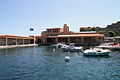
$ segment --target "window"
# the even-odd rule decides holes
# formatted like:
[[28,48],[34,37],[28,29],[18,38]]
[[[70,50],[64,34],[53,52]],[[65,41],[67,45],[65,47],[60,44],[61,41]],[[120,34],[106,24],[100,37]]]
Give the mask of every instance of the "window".
[[96,37],[91,37],[91,39],[96,39]]
[[41,32],[44,33],[46,33],[46,31]]

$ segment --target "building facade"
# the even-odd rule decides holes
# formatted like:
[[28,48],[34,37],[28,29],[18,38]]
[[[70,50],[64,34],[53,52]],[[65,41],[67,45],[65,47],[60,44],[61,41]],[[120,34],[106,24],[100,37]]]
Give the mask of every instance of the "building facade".
[[33,44],[34,43],[34,39],[31,37],[22,36],[8,35],[0,35],[0,46],[4,46],[13,45],[20,45],[29,44]]
[[41,34],[41,38],[40,36],[41,42],[41,43],[46,44],[53,44],[62,42],[65,43],[69,44],[70,43],[86,44],[91,44],[91,43],[95,44],[99,44],[103,42],[104,40],[104,34],[99,34],[96,32],[83,32],[75,33],[71,31],[69,31],[69,26],[68,28],[67,24],[64,24],[63,29],[61,28],[47,28],[45,32],[44,30]]
[[82,45],[95,44],[99,44],[103,43],[104,39],[104,34],[99,34],[95,32],[90,32],[84,31],[77,33],[70,31],[69,30],[69,26],[68,28],[67,24],[64,24],[63,28],[47,28],[45,32],[44,30],[41,34],[41,36],[31,36],[27,37],[23,36],[7,35],[0,35],[0,44],[1,46],[10,45],[17,45],[32,44],[53,44],[60,43],[62,42],[67,44],[72,43],[80,44]]
[[93,27],[80,27],[80,32],[91,31],[95,31],[95,28]]

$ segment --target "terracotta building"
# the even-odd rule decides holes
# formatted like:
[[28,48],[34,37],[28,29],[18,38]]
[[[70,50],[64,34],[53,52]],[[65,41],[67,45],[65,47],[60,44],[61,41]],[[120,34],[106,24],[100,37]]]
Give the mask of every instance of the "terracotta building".
[[91,44],[89,43],[97,44],[102,43],[104,39],[104,34],[99,34],[95,32],[85,32],[75,33],[71,31],[69,31],[69,26],[68,28],[67,24],[64,24],[63,29],[61,28],[47,28],[45,32],[44,30],[41,34],[40,38],[39,38],[42,44],[52,44],[61,42],[68,43],[72,43],[87,44]]
[[10,35],[0,35],[0,46],[14,45],[20,45],[29,44],[33,44],[34,43],[34,39],[31,37],[22,36]]
[[99,44],[103,42],[104,40],[104,34],[99,34],[95,32],[81,32],[77,33],[70,31],[69,30],[69,26],[68,28],[67,24],[64,24],[63,28],[47,28],[45,32],[44,30],[41,34],[41,36],[28,36],[30,37],[23,36],[7,35],[0,35],[0,44],[1,46],[8,45],[20,45],[37,43],[38,44],[53,44],[63,42],[68,44],[71,43],[75,43],[84,45],[91,44]]

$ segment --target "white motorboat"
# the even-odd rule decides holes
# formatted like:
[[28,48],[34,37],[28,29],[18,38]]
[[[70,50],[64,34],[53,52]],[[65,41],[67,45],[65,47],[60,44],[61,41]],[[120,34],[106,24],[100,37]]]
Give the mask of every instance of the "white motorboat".
[[98,46],[99,48],[110,49],[118,49],[119,51],[120,47],[120,44],[110,43],[103,43],[105,44],[100,44],[102,45]]
[[66,44],[62,43],[58,43],[53,45],[49,46],[52,48],[61,48]]
[[70,43],[69,46],[65,45],[62,47],[63,52],[64,51],[71,52],[78,52],[83,50],[83,47],[78,47],[74,46],[74,43]]
[[108,56],[111,51],[107,49],[94,48],[92,49],[87,49],[84,51],[83,52],[84,55],[87,56]]

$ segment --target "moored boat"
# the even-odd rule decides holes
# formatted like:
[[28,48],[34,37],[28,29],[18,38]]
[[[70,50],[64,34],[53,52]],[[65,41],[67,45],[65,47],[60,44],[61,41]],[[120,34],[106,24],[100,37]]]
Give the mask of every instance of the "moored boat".
[[115,49],[119,50],[120,48],[120,44],[110,43],[106,43],[104,44],[100,44],[102,45],[98,46],[100,48],[109,49],[113,50],[112,49],[116,50]]
[[108,56],[111,51],[107,49],[94,48],[92,49],[85,49],[87,50],[83,51],[83,55],[88,56]]
[[74,43],[70,43],[69,46],[66,45],[62,47],[63,52],[64,51],[71,52],[78,52],[83,50],[83,47],[79,46],[81,47],[78,47],[74,46]]
[[53,45],[49,46],[52,48],[61,48],[66,44],[62,43],[58,43]]

